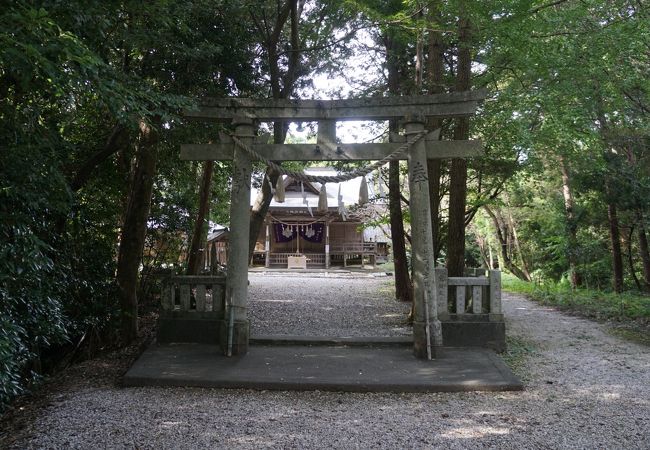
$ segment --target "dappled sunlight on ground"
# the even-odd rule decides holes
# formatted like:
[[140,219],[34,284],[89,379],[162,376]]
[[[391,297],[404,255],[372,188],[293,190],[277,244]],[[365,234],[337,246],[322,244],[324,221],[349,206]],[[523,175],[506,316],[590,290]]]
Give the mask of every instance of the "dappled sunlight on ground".
[[[518,296],[506,295],[504,299],[509,333],[529,343],[534,350],[522,356],[520,371],[526,378],[526,390],[522,392],[482,392],[419,394],[255,391],[188,388],[120,388],[115,386],[69,385],[64,393],[53,392],[50,402],[29,427],[30,438],[15,442],[14,449],[51,448],[95,448],[99,445],[122,448],[345,448],[529,449],[562,448],[649,449],[650,442],[650,351],[645,347],[623,341],[604,332],[601,325],[540,308]],[[318,315],[314,306],[333,308],[320,313],[340,322],[340,330],[354,332],[354,323],[359,321],[364,332],[401,326],[399,322],[400,310],[373,311],[367,317],[354,298],[339,297],[339,304],[327,304],[332,289],[318,294],[317,301],[303,300],[297,293],[271,293],[273,286],[269,286],[267,299],[296,301],[258,302],[278,308],[300,306],[300,323],[283,323],[284,327],[296,326],[299,331],[329,326],[327,318]],[[364,287],[361,292],[373,300],[361,300],[360,305],[372,304],[377,294]],[[280,319],[271,312],[269,322]]]

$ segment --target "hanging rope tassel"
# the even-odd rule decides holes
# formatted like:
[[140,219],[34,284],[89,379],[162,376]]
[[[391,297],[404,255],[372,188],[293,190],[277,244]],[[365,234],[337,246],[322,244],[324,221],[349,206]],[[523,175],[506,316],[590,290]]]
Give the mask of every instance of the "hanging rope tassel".
[[368,203],[369,198],[367,181],[365,176],[363,176],[361,180],[361,182],[359,192],[359,205],[363,205],[367,203]]
[[348,220],[347,219],[347,212],[343,201],[343,197],[341,193],[341,186],[339,183],[338,196],[338,211],[344,221]]
[[318,206],[317,211],[320,213],[326,213],[328,210],[328,203],[326,185],[323,183],[321,186],[319,195]]
[[304,185],[301,181],[301,190],[303,202],[303,204],[305,204],[311,217],[313,217],[311,206],[310,206],[305,193],[304,189]]
[[290,177],[295,180],[299,181],[325,183],[330,182],[340,183],[346,181],[368,174],[374,170],[380,168],[398,155],[406,151],[427,134],[427,131],[420,131],[411,140],[406,142],[390,154],[366,167],[356,169],[351,172],[344,175],[330,176],[308,175],[302,172],[292,171],[286,169],[274,162],[269,160],[258,153],[249,146],[243,143],[238,137],[233,134],[230,137],[236,146],[246,152],[258,161],[262,162],[281,173]]
[[265,179],[270,190],[272,196],[275,196],[275,191],[276,191],[272,183],[271,182],[270,178],[266,177],[263,179]]
[[284,175],[280,175],[276,184],[275,194],[275,198],[276,202],[280,203],[284,203],[285,199],[284,179]]
[[367,180],[368,184],[368,188],[369,198],[376,198],[377,196],[376,179],[374,171],[373,173],[369,174],[369,179]]

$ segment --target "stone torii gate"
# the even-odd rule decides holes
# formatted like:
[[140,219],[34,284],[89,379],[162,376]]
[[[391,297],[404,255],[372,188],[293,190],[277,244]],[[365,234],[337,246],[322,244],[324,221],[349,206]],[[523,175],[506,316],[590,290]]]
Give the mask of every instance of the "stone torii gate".
[[[472,115],[485,96],[485,91],[470,91],[425,96],[384,97],[341,100],[290,100],[233,98],[204,100],[198,109],[185,111],[184,115],[190,119],[231,123],[234,129],[233,137],[223,135],[217,144],[189,144],[181,146],[181,160],[233,160],[233,167],[230,214],[230,251],[228,260],[226,288],[226,311],[220,326],[220,344],[226,353],[235,355],[248,353],[249,323],[247,315],[248,293],[248,256],[250,211],[251,169],[253,158],[271,161],[295,160],[299,161],[380,160],[393,153],[395,159],[408,159],[408,173],[412,237],[414,301],[413,346],[417,358],[431,358],[442,345],[441,326],[437,316],[437,292],[435,285],[427,159],[442,158],[463,158],[482,154],[482,144],[477,141],[439,141],[437,130],[427,133],[424,125],[428,117],[446,118]],[[387,120],[398,119],[404,126],[404,135],[392,136],[390,143],[371,143],[337,144],[336,139],[336,121],[353,120]],[[318,121],[317,144],[270,144],[260,141],[255,135],[255,122],[268,122],[277,120],[300,122]]]

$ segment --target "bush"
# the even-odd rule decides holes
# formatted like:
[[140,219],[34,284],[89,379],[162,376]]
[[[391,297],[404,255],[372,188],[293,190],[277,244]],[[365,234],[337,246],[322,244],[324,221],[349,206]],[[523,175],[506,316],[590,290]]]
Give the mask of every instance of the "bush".
[[[25,391],[38,376],[42,353],[77,340],[90,330],[105,330],[115,315],[113,244],[115,240],[114,233],[106,236],[88,223],[70,227],[71,207],[72,202],[64,179],[46,152],[32,147],[30,152],[2,152],[0,158],[0,234],[0,409],[15,396]],[[74,228],[76,236],[63,232],[66,228]]]

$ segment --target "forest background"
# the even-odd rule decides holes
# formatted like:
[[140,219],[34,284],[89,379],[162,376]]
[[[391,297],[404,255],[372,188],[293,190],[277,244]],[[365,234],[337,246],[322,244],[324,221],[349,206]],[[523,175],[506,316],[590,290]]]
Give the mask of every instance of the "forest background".
[[[546,293],[567,287],[567,303],[588,291],[589,302],[609,305],[610,317],[649,323],[650,258],[647,233],[650,222],[650,19],[647,5],[633,0],[485,0],[316,0],[74,1],[18,1],[3,1],[0,18],[0,406],[57,365],[117,345],[125,345],[137,336],[138,317],[156,309],[156,270],[164,267],[196,274],[199,250],[207,233],[207,220],[228,224],[230,164],[186,162],[179,160],[179,144],[216,140],[219,130],[217,126],[183,120],[182,108],[192,108],[201,97],[297,98],[313,91],[313,79],[345,79],[350,61],[365,61],[364,77],[348,77],[345,87],[328,95],[348,97],[426,94],[486,88],[488,97],[472,120],[432,121],[428,127],[442,129],[441,139],[481,138],[487,151],[483,158],[431,162],[430,168],[435,259],[454,273],[476,266],[498,267]],[[396,297],[408,301],[408,195],[400,195],[405,168],[394,162],[382,172],[390,188],[391,214],[378,219],[390,223],[395,251]],[[288,124],[271,124],[276,143],[285,141]],[[258,181],[278,176],[262,166],[256,168]],[[265,207],[264,200],[253,210],[253,226]],[[376,139],[386,139],[386,129]]]

